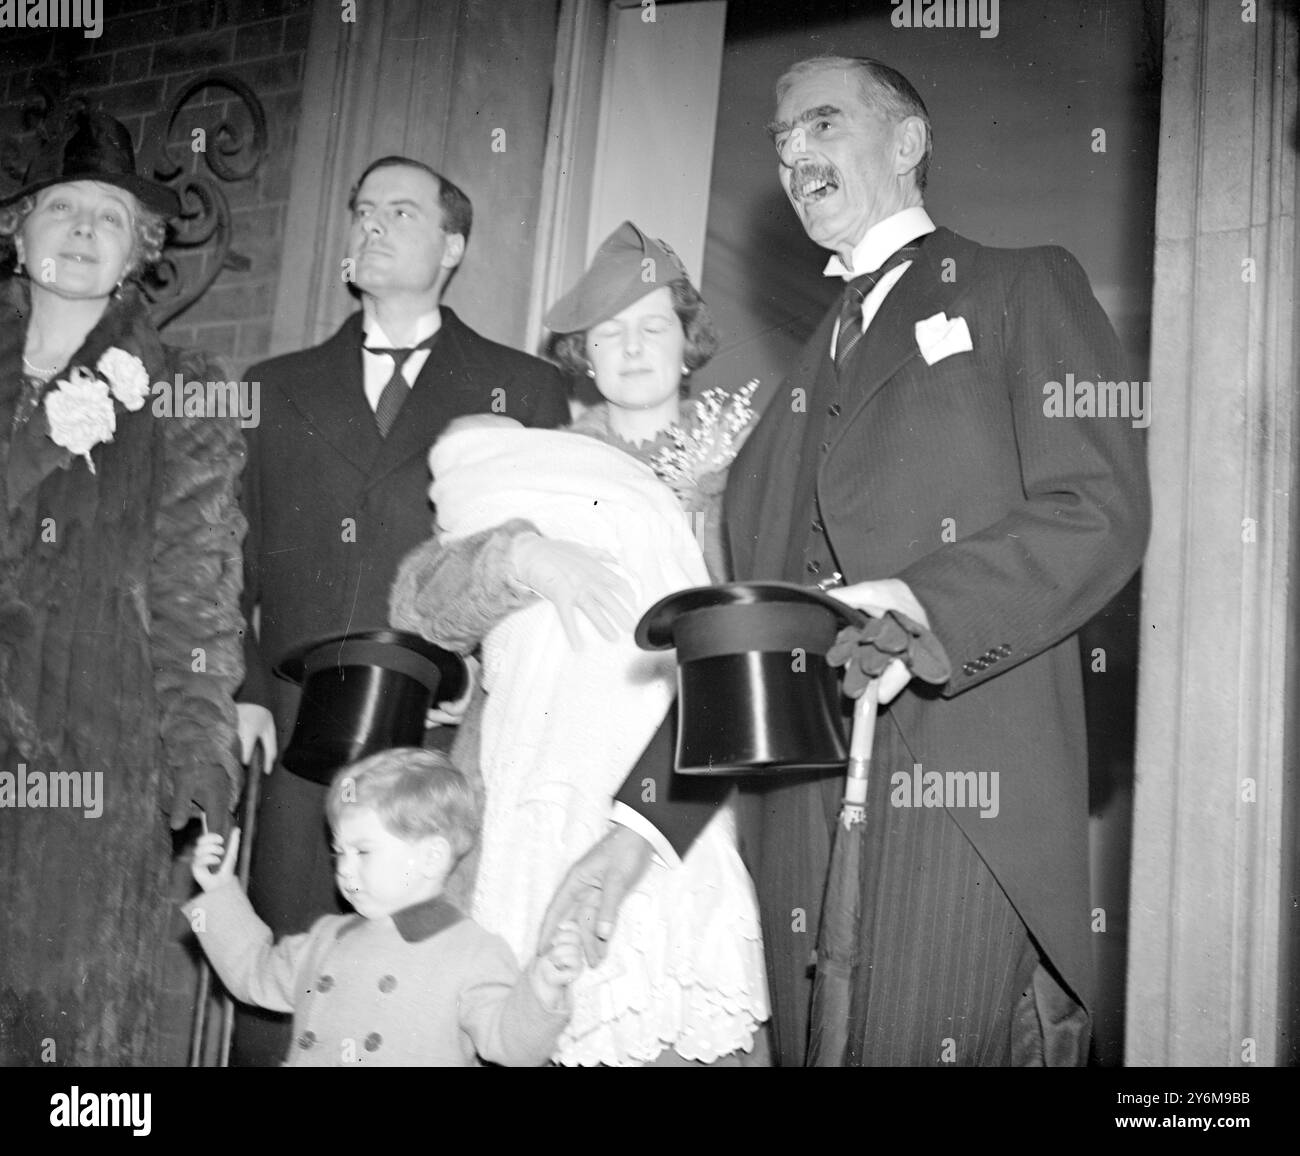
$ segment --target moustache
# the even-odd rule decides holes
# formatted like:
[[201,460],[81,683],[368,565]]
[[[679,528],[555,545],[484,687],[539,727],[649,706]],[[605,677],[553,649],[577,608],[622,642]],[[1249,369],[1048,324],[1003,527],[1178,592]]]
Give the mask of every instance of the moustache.
[[838,173],[834,166],[826,162],[809,161],[795,163],[789,182],[789,194],[796,202],[804,200],[811,194],[824,189],[837,189],[840,184]]

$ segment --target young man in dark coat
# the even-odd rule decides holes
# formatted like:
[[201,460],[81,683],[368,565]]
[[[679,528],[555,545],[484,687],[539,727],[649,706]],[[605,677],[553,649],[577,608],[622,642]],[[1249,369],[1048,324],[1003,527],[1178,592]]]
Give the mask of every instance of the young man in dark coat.
[[[1077,631],[1122,587],[1141,562],[1150,517],[1143,436],[1148,400],[1132,394],[1118,341],[1076,260],[1060,248],[991,250],[933,225],[921,204],[931,143],[928,113],[907,79],[875,61],[821,57],[795,66],[778,83],[774,135],[781,182],[810,238],[833,253],[826,272],[848,282],[731,468],[726,519],[737,579],[815,583],[877,616],[894,609],[931,628],[951,660],[953,675],[943,687],[920,686],[900,661],[884,671],[867,810],[867,863],[861,883],[863,963],[856,974],[847,1062],[864,1065],[1077,1065],[1087,1060],[1093,980],[1088,860],[1087,766]],[[782,780],[763,791],[756,877],[763,913],[779,1058],[787,1065],[805,1061],[813,954],[842,775]],[[644,779],[662,777],[663,750],[648,753],[619,796],[643,821],[612,832],[570,875],[552,910],[584,909],[590,925],[607,935],[627,878],[637,876],[655,841],[664,855],[684,851],[708,811],[707,798],[678,804],[667,782],[650,792]]]
[[[419,161],[389,156],[369,165],[352,193],[346,271],[360,291],[362,305],[329,340],[316,347],[255,365],[247,373],[262,389],[261,425],[248,431],[249,458],[242,501],[250,526],[245,549],[245,612],[260,608],[260,630],[248,638],[246,682],[240,697],[241,738],[245,760],[261,741],[269,770],[288,736],[297,706],[297,688],[272,674],[275,664],[296,646],[333,634],[387,627],[387,592],[401,558],[432,532],[427,452],[451,419],[468,413],[503,413],[531,426],[556,427],[570,420],[562,375],[552,365],[478,336],[439,300],[465,252],[473,213],[464,192]],[[319,915],[338,911],[330,853],[323,822],[324,787],[277,768],[269,775],[260,808],[249,897],[277,935],[307,930]],[[269,1031],[248,1023],[252,1013],[242,1019],[236,1056],[241,1063],[279,1063],[284,1054],[288,1022]]]

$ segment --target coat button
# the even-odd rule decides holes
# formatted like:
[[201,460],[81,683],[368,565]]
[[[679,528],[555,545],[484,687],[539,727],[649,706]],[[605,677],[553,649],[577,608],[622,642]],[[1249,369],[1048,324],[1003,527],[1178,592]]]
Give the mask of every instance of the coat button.
[[317,984],[317,990],[322,993],[329,992],[334,985],[334,978],[327,974],[319,977]]
[[382,1036],[376,1032],[372,1032],[365,1038],[364,1045],[367,1052],[374,1052],[378,1050],[382,1043]]
[[382,977],[378,983],[378,987],[381,992],[386,994],[391,992],[397,987],[397,980],[393,975],[389,974]]
[[963,673],[970,677],[976,673],[977,673],[977,669],[973,664],[968,662],[963,665]]
[[297,1044],[300,1049],[307,1050],[314,1046],[317,1038],[314,1032],[309,1030],[303,1033],[297,1040]]
[[821,568],[820,562],[816,560],[810,560],[806,565],[807,572],[815,574],[819,573]]

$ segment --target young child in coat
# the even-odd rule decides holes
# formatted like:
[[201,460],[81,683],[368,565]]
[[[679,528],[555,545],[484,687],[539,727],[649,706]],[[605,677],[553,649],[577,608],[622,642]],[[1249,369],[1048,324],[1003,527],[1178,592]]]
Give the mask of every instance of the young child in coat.
[[445,879],[473,844],[479,825],[471,789],[442,753],[396,748],[339,770],[325,804],[335,844],[337,884],[357,914],[324,916],[307,932],[272,942],[272,931],[258,918],[234,877],[240,833],[236,828],[225,852],[219,834],[199,838],[191,871],[203,892],[184,907],[211,963],[234,998],[270,1010],[294,1012],[293,1040],[287,1066],[472,1066],[482,1060],[514,1067],[548,1062],[571,1012],[569,988],[583,966],[576,928],[566,925],[543,953],[530,960],[523,975],[508,944],[463,915],[441,896]]

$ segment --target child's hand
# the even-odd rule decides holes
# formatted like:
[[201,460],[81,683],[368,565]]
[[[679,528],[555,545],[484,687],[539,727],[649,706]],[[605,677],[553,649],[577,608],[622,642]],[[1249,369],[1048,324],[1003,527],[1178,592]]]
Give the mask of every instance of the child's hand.
[[231,833],[230,844],[223,857],[223,838],[220,834],[212,833],[201,835],[195,846],[191,867],[192,875],[203,891],[208,891],[231,881],[235,875],[241,832],[236,826]]
[[560,924],[549,947],[535,962],[532,972],[532,977],[535,991],[544,1005],[553,1010],[564,1004],[565,991],[576,979],[582,970],[584,961],[577,923],[566,922]]

